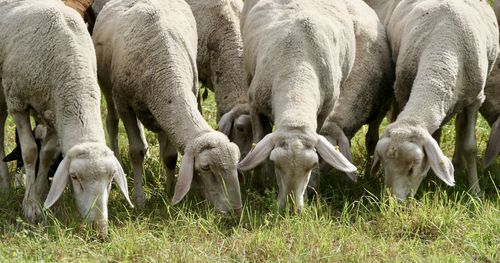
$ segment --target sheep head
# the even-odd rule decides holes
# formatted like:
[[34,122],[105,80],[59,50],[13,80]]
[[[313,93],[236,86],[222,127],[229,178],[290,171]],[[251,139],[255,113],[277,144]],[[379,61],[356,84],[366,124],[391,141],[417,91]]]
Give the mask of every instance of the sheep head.
[[327,139],[320,135],[313,132],[305,132],[301,130],[295,131],[277,131],[265,136],[255,147],[239,164],[239,168],[244,171],[249,170],[254,168],[268,158],[274,163],[276,176],[278,181],[279,193],[279,206],[282,210],[286,204],[286,200],[288,196],[292,196],[296,209],[300,212],[303,207],[303,196],[309,180],[312,169],[318,165],[318,155],[322,157],[327,163],[340,170],[346,172],[352,172],[356,171],[356,167],[347,160]]
[[240,189],[238,177],[237,166],[240,157],[239,148],[226,137],[223,133],[215,132],[208,132],[198,137],[190,144],[186,147],[182,161],[172,201],[174,205],[181,201],[190,189],[193,178],[196,174],[196,182],[200,182],[202,190],[202,194],[214,205],[218,212],[240,211],[242,205]]
[[372,169],[372,174],[375,174],[379,164],[381,162],[384,168],[385,185],[397,199],[403,201],[408,197],[412,197],[429,170],[432,169],[436,175],[448,185],[454,186],[454,169],[452,163],[442,152],[437,143],[427,131],[421,128],[409,127],[399,127],[389,126],[383,137],[377,144],[374,156],[374,163]]
[[127,183],[123,169],[111,150],[101,143],[84,143],[72,147],[65,155],[54,176],[51,187],[44,205],[45,208],[50,208],[60,197],[70,180],[73,187],[73,192],[78,209],[80,213],[88,222],[96,225],[100,234],[107,235],[107,219],[108,215],[107,208],[108,199],[111,188],[111,183],[115,182],[132,208],[133,206],[129,198]]
[[251,149],[253,136],[252,128],[251,123],[251,118],[248,111],[248,106],[242,107],[236,107],[227,113],[223,114],[218,124],[219,128],[217,129],[228,136],[230,140],[236,144],[239,148],[241,153],[241,157],[245,157]]

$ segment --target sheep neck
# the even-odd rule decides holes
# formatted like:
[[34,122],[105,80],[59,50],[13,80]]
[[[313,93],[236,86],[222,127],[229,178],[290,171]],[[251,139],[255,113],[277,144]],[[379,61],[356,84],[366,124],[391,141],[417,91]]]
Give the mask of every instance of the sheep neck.
[[78,84],[65,85],[58,88],[54,91],[56,92],[54,102],[56,106],[56,129],[59,136],[62,150],[65,153],[75,145],[87,142],[95,142],[105,144],[105,138],[101,120],[100,100],[100,94],[98,85],[96,81],[91,78],[83,83],[81,81],[67,82]]
[[431,134],[439,128],[447,117],[454,109],[457,102],[454,94],[454,90],[460,87],[453,87],[457,82],[456,68],[451,67],[452,63],[448,64],[448,67],[442,67],[439,65],[424,63],[424,65],[431,65],[427,67],[420,68],[414,81],[409,98],[404,108],[397,118],[396,123],[403,123],[415,126],[419,126],[427,130]]
[[317,128],[317,116],[321,101],[321,97],[319,85],[319,80],[312,67],[305,65],[296,66],[293,72],[282,74],[274,81],[273,86],[272,102],[273,108],[273,114],[277,128],[286,127],[305,127],[315,132]]
[[195,140],[199,135],[213,130],[204,119],[197,106],[196,96],[192,91],[192,85],[194,84],[186,79],[185,81],[180,80],[168,85],[161,85],[162,88],[155,91],[148,100],[150,103],[149,107],[156,120],[162,129],[167,135],[170,141],[183,153],[186,146]]

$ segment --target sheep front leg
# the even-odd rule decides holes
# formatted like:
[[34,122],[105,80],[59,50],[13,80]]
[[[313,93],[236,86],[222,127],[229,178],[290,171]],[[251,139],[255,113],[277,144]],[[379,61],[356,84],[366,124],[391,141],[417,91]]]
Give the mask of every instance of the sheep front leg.
[[143,186],[143,165],[144,159],[146,152],[146,145],[141,137],[141,133],[135,113],[131,110],[127,108],[123,109],[125,110],[119,112],[121,118],[123,122],[128,136],[129,144],[129,154],[132,165],[134,177],[134,200],[135,204],[139,207],[144,207],[145,200],[145,196]]
[[480,191],[478,176],[477,172],[477,154],[476,133],[475,126],[476,128],[477,117],[478,111],[481,104],[480,101],[465,108],[463,113],[465,118],[465,126],[463,130],[464,132],[463,151],[462,153],[466,162],[468,178],[469,184],[471,188],[473,194],[478,194]]
[[39,167],[36,179],[36,185],[37,193],[38,197],[43,197],[47,194],[49,189],[48,180],[48,176],[49,170],[58,153],[58,139],[55,132],[52,128],[47,127],[47,133],[45,137],[42,142],[41,150],[39,156],[40,160]]
[[4,147],[4,130],[6,119],[8,114],[7,112],[7,108],[5,104],[1,104],[0,106],[0,193],[7,193],[9,190],[9,176],[7,164],[1,160],[3,160],[5,156]]
[[31,127],[29,111],[12,111],[11,114],[18,130],[26,176],[26,181],[25,194],[23,202],[23,209],[24,215],[27,221],[33,223],[37,222],[41,213],[39,197],[37,195],[37,191],[35,182],[36,176],[35,172],[37,159],[38,155],[38,151],[34,136],[33,135]]
[[169,141],[166,134],[163,132],[158,133],[158,139],[160,147],[160,153],[162,161],[166,170],[166,174],[165,189],[166,193],[168,194],[172,193],[174,188],[175,182],[175,171],[178,154],[176,149]]

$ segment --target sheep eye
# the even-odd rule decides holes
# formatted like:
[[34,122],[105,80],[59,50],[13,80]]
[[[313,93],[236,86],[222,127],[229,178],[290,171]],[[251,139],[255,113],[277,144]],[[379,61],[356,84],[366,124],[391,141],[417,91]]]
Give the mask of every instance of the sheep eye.
[[77,174],[74,172],[70,173],[70,175],[71,179],[75,180],[79,179],[77,177]]
[[201,169],[204,171],[209,171],[210,169],[209,165],[204,165],[200,167],[202,168]]
[[412,176],[413,172],[413,167],[412,167],[409,169],[408,176]]

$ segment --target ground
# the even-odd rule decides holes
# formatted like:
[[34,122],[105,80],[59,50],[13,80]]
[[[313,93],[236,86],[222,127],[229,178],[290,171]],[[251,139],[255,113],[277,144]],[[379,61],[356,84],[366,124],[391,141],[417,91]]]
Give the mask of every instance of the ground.
[[[93,231],[79,219],[70,190],[66,191],[62,200],[52,212],[48,212],[45,221],[35,226],[23,222],[21,205],[23,197],[23,189],[14,190],[8,195],[0,196],[0,262],[16,262],[35,261],[56,262],[69,261],[74,262],[103,261],[190,262],[226,261],[242,262],[283,261],[288,262],[389,261],[500,262],[500,157],[487,171],[480,167],[482,192],[478,198],[467,193],[467,183],[463,172],[456,174],[456,187],[447,187],[430,174],[419,190],[415,200],[400,204],[383,193],[381,178],[361,178],[358,183],[350,183],[342,173],[332,172],[329,182],[324,182],[319,198],[311,199],[301,215],[291,215],[277,211],[276,190],[258,194],[246,186],[242,186],[244,208],[242,218],[228,218],[217,214],[207,201],[191,197],[174,207],[170,203],[170,196],[163,192],[163,171],[158,156],[159,147],[154,134],[147,133],[150,149],[150,156],[145,163],[147,203],[145,209],[130,209],[117,189],[113,189],[109,204],[110,234],[106,240],[97,239]],[[363,127],[353,141],[354,162],[361,172],[364,166],[365,154],[363,138],[367,128]],[[454,137],[453,122],[444,129],[441,146],[448,157],[452,157]],[[478,159],[482,158],[489,132],[488,124],[481,118],[477,126],[479,154]],[[127,156],[127,138],[121,126],[120,149],[126,173],[130,175],[131,171]],[[214,127],[215,105],[211,94],[203,106],[204,115]],[[7,128],[7,150],[14,148],[14,125],[9,117]],[[134,185],[129,175],[129,187]]]

